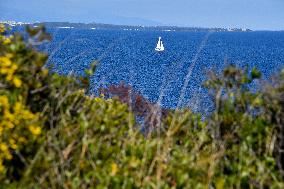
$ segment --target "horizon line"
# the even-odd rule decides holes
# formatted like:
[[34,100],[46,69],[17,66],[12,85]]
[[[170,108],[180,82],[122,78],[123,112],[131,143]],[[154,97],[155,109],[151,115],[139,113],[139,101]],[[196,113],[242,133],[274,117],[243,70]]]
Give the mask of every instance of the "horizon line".
[[228,29],[226,30],[233,29],[244,29],[252,31],[268,31],[283,32],[284,30],[284,29],[275,30],[273,29],[256,29],[254,30],[249,28],[243,27],[221,27],[213,26],[215,27],[201,26],[188,26],[165,24],[162,23],[158,25],[150,25],[144,24],[146,25],[134,24],[115,24],[111,23],[95,22],[82,22],[64,21],[27,21],[9,20],[0,20],[0,23],[10,22],[23,23],[27,25],[27,24],[46,23],[63,23],[65,22],[71,24],[97,24],[108,25],[119,26],[138,27],[166,27],[185,28],[191,28],[210,29]]

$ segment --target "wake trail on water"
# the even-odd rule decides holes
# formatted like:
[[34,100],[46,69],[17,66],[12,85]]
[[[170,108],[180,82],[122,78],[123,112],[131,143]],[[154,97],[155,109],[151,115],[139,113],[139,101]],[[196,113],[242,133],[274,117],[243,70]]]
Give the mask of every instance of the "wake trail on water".
[[[212,32],[207,33],[201,43],[193,60],[192,63],[189,68],[186,75],[185,79],[180,95],[178,103],[176,108],[175,109],[175,113],[180,108],[181,104],[183,101],[185,97],[185,93],[189,83],[193,68],[194,68],[198,59],[200,55],[200,54],[206,45],[209,38],[214,32],[210,31]],[[174,122],[175,122],[175,119],[173,119],[170,125],[170,129],[172,127]]]
[[192,59],[192,64],[190,65],[186,75],[185,79],[180,95],[176,110],[177,109],[181,106],[181,105],[185,97],[185,93],[187,88],[188,87],[192,72],[195,66],[198,59],[199,58],[202,51],[206,45],[209,38],[214,32],[209,32],[204,38],[201,43],[195,56],[193,60]]

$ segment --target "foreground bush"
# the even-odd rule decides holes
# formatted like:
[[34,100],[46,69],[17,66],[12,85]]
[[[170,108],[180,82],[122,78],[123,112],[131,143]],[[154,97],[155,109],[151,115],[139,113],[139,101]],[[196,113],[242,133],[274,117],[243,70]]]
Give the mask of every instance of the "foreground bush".
[[[253,93],[247,89],[262,75],[254,68],[250,73],[231,66],[227,67],[221,75],[210,74],[210,79],[204,84],[212,94],[216,107],[215,111],[206,120],[186,109],[164,111],[159,107],[151,104],[140,97],[135,98],[134,106],[122,97],[110,99],[88,97],[85,91],[89,88],[88,77],[93,71],[87,72],[85,77],[61,76],[54,73],[48,73],[48,69],[44,67],[48,56],[33,49],[33,45],[50,38],[42,28],[28,30],[31,37],[27,44],[18,34],[8,37],[2,34],[0,40],[0,156],[0,188],[139,188],[284,188],[283,171],[283,107],[284,72],[275,80],[273,85],[267,85],[264,91],[260,90]],[[135,120],[136,113],[145,118],[150,132],[141,132],[139,124]],[[115,94],[116,87],[114,87],[107,92]],[[4,27],[0,30],[4,34]]]

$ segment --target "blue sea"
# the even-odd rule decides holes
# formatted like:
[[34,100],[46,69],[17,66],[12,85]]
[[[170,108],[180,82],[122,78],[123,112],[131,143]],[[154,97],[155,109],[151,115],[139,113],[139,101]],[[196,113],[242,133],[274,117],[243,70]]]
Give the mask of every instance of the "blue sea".
[[[188,107],[197,112],[205,113],[211,110],[213,106],[209,93],[202,85],[208,77],[207,72],[211,70],[219,72],[230,63],[245,68],[246,66],[250,69],[254,67],[258,68],[263,74],[263,79],[266,80],[280,71],[284,66],[284,32],[210,32],[206,33],[198,32],[166,32],[140,31],[106,30],[76,29],[49,29],[48,32],[52,34],[53,38],[51,42],[43,44],[40,49],[50,54],[49,63],[54,65],[54,71],[63,74],[75,73],[76,74],[83,74],[84,70],[88,68],[91,62],[98,60],[99,62],[95,74],[92,78],[91,83],[91,92],[96,93],[99,88],[114,84],[124,83],[130,85],[147,99],[154,103],[160,103],[164,108]],[[159,35],[161,36],[165,47],[165,52],[156,52],[155,49]]]

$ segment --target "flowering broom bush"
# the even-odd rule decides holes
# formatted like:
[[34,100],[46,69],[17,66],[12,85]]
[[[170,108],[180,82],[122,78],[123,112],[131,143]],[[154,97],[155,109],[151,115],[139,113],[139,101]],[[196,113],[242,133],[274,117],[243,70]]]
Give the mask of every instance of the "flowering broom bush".
[[[32,46],[51,37],[44,32],[44,28],[28,29],[30,40],[24,41],[18,33],[8,37],[1,25],[0,50],[0,188],[159,188],[212,188],[216,189],[229,188],[284,188],[282,155],[283,123],[283,74],[277,78],[274,85],[266,85],[270,92],[259,90],[253,93],[246,87],[262,76],[255,68],[251,72],[241,70],[231,65],[220,75],[211,74],[205,85],[211,93],[216,107],[211,116],[205,119],[187,109],[165,110],[142,99],[137,97],[133,104],[128,103],[125,97],[121,96],[105,99],[101,97],[86,96],[89,85],[88,76],[93,74],[92,69],[87,72],[85,77],[61,76],[55,73],[49,73],[45,67],[47,55],[37,52]],[[135,115],[146,115],[147,126],[152,128],[143,133],[140,130],[139,123],[135,121]],[[128,95],[128,87],[119,87],[118,89]],[[116,86],[106,91],[116,95]]]
[[[31,107],[27,104],[28,84],[33,85],[37,82],[33,77],[37,73],[33,73],[34,70],[30,70],[35,64],[36,60],[28,60],[23,56],[38,55],[33,58],[40,58],[41,54],[37,54],[33,51],[28,52],[24,43],[19,40],[19,36],[7,36],[1,35],[6,31],[1,24],[0,29],[1,36],[0,37],[1,50],[0,55],[0,175],[0,179],[5,179],[3,175],[13,172],[15,167],[9,169],[6,165],[13,162],[17,153],[26,153],[30,154],[33,149],[33,145],[37,143],[42,129],[43,123],[40,119],[41,117],[40,112],[35,112],[31,111]],[[38,69],[43,73],[48,71],[37,65]]]

